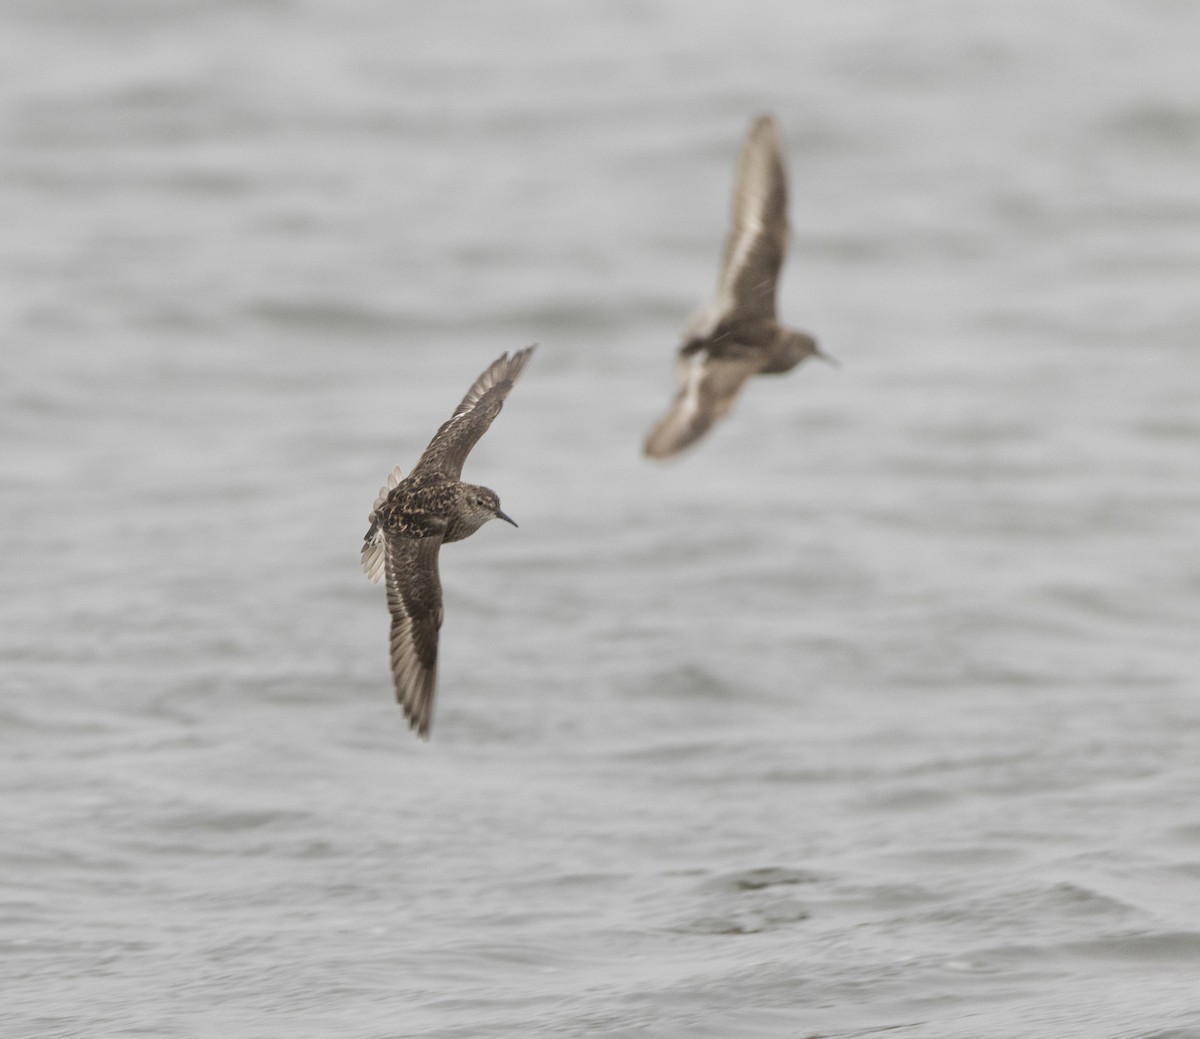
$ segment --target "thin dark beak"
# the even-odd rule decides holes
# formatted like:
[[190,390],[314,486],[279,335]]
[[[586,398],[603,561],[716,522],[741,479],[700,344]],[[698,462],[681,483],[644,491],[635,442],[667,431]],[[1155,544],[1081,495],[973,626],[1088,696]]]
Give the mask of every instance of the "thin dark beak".
[[509,523],[515,527],[518,527],[518,524],[502,511],[497,508],[495,512],[496,517]]
[[826,353],[819,348],[814,346],[813,354],[827,363],[838,368],[842,367],[837,359]]

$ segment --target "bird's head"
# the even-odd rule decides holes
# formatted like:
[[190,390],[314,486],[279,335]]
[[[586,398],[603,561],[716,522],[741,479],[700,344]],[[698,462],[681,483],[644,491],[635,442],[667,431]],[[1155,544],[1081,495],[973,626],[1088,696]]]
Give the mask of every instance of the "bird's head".
[[809,357],[816,357],[838,367],[838,360],[821,350],[815,338],[807,333],[794,331],[789,333],[785,341],[785,352],[787,356],[787,367],[790,368]]
[[490,519],[501,519],[517,527],[515,522],[501,510],[498,495],[490,489],[482,486],[463,484],[462,519],[475,531]]

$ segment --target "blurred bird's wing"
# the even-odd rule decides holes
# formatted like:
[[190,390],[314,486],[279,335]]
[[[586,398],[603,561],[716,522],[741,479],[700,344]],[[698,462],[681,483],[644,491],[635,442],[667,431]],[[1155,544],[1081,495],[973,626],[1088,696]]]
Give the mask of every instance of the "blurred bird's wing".
[[718,320],[727,322],[730,318],[772,320],[776,317],[776,287],[788,243],[787,186],[782,144],[776,123],[770,116],[762,116],[752,125],[740,154],[731,213],[731,227],[725,246],[714,311]]
[[681,358],[677,370],[679,389],[667,413],[649,434],[644,445],[644,454],[656,458],[665,458],[675,454],[699,439],[720,419],[728,413],[744,383],[756,370],[753,364],[737,359],[715,359],[698,350],[689,357]]

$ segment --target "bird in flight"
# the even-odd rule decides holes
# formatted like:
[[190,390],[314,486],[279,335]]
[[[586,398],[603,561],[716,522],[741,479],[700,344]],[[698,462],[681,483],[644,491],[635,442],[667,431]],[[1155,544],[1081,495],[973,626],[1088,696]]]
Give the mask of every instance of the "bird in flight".
[[466,457],[500,412],[503,402],[531,358],[534,346],[512,353],[502,355],[477,378],[449,420],[441,426],[406,479],[396,466],[373,504],[361,553],[362,568],[372,582],[386,576],[387,601],[391,616],[390,659],[396,695],[410,726],[428,740],[436,682],[438,640],[443,614],[438,558],[441,544],[466,538],[495,517],[517,526],[501,509],[497,494],[488,488],[459,480]]
[[694,443],[729,412],[742,386],[752,375],[785,373],[811,355],[836,363],[820,350],[812,335],[782,326],[776,319],[777,282],[786,252],[788,237],[786,170],[778,127],[771,116],[761,116],[753,123],[740,153],[731,214],[731,227],[725,246],[715,302],[697,313],[686,329],[677,359],[678,392],[669,409],[645,439],[644,454],[654,458],[668,458]]

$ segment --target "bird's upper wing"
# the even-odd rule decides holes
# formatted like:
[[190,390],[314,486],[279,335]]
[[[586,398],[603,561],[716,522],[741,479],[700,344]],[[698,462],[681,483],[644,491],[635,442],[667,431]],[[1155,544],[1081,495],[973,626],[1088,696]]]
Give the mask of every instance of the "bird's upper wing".
[[664,458],[675,454],[696,441],[717,421],[729,412],[742,386],[755,370],[752,364],[736,359],[714,359],[700,351],[681,359],[678,366],[679,390],[667,413],[649,434],[644,445],[644,453],[650,457]]
[[460,478],[463,465],[469,452],[486,431],[501,409],[504,400],[530,359],[535,346],[530,346],[511,355],[504,354],[477,378],[450,419],[440,427],[410,475],[417,475],[429,471],[439,471],[456,480]]
[[731,213],[731,229],[725,245],[714,316],[723,321],[736,314],[739,319],[774,319],[776,315],[776,286],[788,243],[787,186],[782,144],[776,124],[770,116],[762,116],[753,123],[740,154]]
[[392,618],[390,634],[390,658],[397,700],[402,707],[410,725],[424,738],[428,738],[436,680],[438,639],[443,613],[438,561],[441,536],[416,539],[385,535],[384,542],[388,608]]

